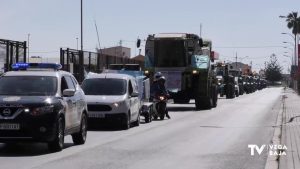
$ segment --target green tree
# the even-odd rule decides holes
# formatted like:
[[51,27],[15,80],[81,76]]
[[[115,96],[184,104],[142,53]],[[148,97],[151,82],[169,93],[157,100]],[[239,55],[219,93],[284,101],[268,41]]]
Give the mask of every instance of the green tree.
[[267,62],[266,67],[266,79],[272,83],[273,85],[275,81],[280,81],[282,78],[282,68],[279,64],[277,58],[275,54],[273,54],[270,56],[270,60],[271,61]]

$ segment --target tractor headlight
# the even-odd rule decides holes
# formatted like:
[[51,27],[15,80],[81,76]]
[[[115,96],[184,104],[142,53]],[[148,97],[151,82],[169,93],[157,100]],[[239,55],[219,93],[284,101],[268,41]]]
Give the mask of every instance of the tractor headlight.
[[198,74],[199,72],[200,71],[194,70],[193,69],[192,74]]

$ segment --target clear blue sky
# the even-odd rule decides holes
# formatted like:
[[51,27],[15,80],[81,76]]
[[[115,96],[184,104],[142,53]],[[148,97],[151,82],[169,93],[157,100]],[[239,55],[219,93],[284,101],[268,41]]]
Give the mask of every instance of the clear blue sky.
[[[139,53],[135,48],[134,40],[138,37],[145,39],[148,34],[167,32],[187,32],[199,34],[200,22],[203,26],[202,37],[212,39],[214,50],[220,53],[222,59],[235,61],[233,57],[237,54],[239,58],[250,56],[242,61],[248,64],[252,61],[254,68],[264,67],[264,63],[272,53],[275,53],[284,67],[289,64],[290,59],[282,56],[286,50],[292,55],[292,51],[281,47],[263,48],[236,48],[243,47],[284,46],[283,41],[292,41],[292,38],[286,35],[281,35],[281,32],[291,32],[286,27],[285,19],[280,19],[278,15],[286,15],[292,11],[296,11],[300,12],[300,5],[299,0],[222,0],[153,0],[149,1],[135,0],[83,0],[84,6],[84,49],[94,51],[97,44],[97,37],[94,22],[96,19],[100,35],[101,47],[110,47],[118,44],[120,40],[123,40],[123,46],[132,47],[132,55]],[[23,41],[27,40],[28,33],[30,33],[30,47],[31,55],[35,55],[42,56],[51,60],[58,57],[60,47],[65,47],[76,48],[76,37],[80,38],[80,0],[1,0],[0,11],[0,38]]]

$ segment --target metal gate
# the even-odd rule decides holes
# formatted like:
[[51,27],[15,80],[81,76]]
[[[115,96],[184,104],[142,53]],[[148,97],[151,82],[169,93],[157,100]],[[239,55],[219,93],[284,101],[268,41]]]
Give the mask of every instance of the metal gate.
[[108,68],[110,64],[124,64],[133,63],[140,64],[143,68],[143,62],[138,61],[128,58],[122,58],[114,56],[106,55],[98,53],[71,49],[70,48],[64,49],[60,48],[60,62],[62,66],[62,69],[66,71],[71,72],[80,83],[84,80],[86,74],[89,72],[101,73],[103,70]]
[[94,72],[98,73],[100,71],[98,55],[97,53],[84,51],[67,48],[68,49],[62,49],[61,47],[60,52],[60,62],[62,66],[62,69],[69,72],[73,74],[78,81],[81,82],[83,81],[86,74],[86,73],[90,72]]
[[22,42],[18,41],[14,41],[10,40],[0,39],[0,72],[4,72],[12,70],[11,65],[18,62],[26,62],[26,57],[27,59],[26,52],[27,50],[26,41]]

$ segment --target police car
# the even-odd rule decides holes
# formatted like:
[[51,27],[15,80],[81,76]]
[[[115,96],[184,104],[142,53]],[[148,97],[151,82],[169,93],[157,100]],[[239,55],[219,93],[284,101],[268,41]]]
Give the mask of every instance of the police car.
[[28,63],[18,63],[11,66],[15,70],[3,74],[0,79],[0,142],[6,143],[13,141],[25,141],[44,142],[48,143],[49,150],[53,152],[62,150],[64,145],[64,136],[71,134],[74,144],[84,144],[86,140],[87,130],[87,106],[84,94],[80,86],[72,74],[64,71],[60,71],[61,65],[59,64],[42,63],[38,64]]

